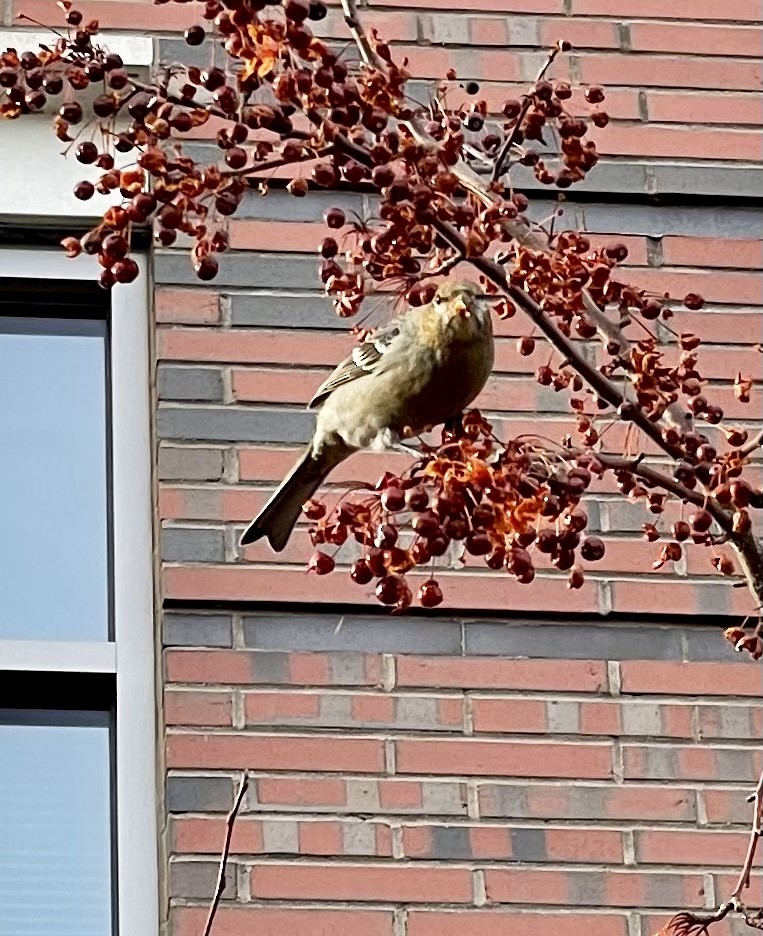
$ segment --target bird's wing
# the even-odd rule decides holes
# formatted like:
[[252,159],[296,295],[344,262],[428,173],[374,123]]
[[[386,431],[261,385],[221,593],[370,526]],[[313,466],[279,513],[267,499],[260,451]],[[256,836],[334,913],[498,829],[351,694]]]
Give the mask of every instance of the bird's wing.
[[396,320],[384,327],[372,333],[361,343],[354,348],[349,356],[344,359],[317,390],[308,405],[308,409],[316,408],[338,387],[378,369],[386,353],[400,334],[400,323]]

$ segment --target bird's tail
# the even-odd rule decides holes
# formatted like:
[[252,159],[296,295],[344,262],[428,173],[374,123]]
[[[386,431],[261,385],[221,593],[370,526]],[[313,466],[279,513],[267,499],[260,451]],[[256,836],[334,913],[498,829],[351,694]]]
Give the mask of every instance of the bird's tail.
[[310,499],[331,470],[342,458],[334,459],[325,455],[314,457],[312,445],[308,445],[304,453],[257,516],[245,530],[240,540],[240,545],[244,546],[266,537],[275,551],[279,552],[284,549],[292,531],[298,520],[304,503]]

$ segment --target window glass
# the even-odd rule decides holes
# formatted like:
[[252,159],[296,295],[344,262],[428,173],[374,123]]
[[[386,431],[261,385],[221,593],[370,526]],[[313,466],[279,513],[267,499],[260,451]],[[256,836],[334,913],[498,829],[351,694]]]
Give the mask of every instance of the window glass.
[[39,724],[39,713],[16,719],[17,724],[0,724],[0,936],[112,936],[111,862],[111,811],[108,716],[99,713],[92,716],[46,713],[52,724]]
[[108,638],[107,430],[106,413],[106,328],[105,321],[0,317],[0,639],[99,640]]

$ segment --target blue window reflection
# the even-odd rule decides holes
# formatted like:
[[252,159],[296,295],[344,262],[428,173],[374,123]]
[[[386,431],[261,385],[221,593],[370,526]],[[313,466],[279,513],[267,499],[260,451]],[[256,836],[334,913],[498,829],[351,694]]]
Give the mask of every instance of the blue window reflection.
[[74,724],[73,717],[83,721],[83,716],[64,716],[59,724],[0,724],[0,936],[112,936],[109,730],[105,715],[86,716],[88,724]]
[[108,638],[108,583],[106,365],[105,322],[85,320],[0,318],[0,639],[101,640]]

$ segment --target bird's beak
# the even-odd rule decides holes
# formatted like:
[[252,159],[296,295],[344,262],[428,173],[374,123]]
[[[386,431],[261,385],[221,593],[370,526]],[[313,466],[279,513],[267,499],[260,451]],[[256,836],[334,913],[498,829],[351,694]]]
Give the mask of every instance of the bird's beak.
[[471,306],[462,299],[458,298],[454,300],[454,309],[456,313],[461,315],[465,317],[465,318],[469,318],[471,314]]

